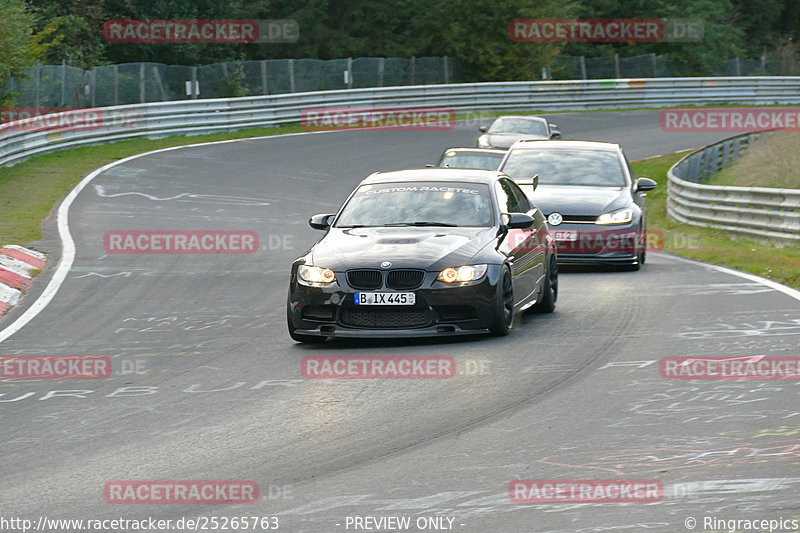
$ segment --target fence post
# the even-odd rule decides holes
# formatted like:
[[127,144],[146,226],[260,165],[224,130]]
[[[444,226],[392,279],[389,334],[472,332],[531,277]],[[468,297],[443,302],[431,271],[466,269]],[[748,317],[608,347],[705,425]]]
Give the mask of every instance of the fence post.
[[585,80],[587,79],[587,75],[586,64],[585,56],[581,55],[583,56],[580,56],[580,63],[581,77],[584,81]]
[[294,65],[294,59],[289,59],[288,68],[289,72],[290,92],[295,92],[295,88]]
[[385,58],[381,57],[380,59],[379,57],[378,68],[378,87],[383,87],[384,80]]
[[96,67],[93,67],[90,74],[91,84],[91,107],[96,107]]
[[614,56],[615,78],[621,78],[620,71],[619,57],[617,53],[615,53]]
[[741,62],[739,57],[737,56],[735,59],[735,68],[736,74],[737,76],[741,76]]
[[269,94],[268,86],[267,67],[266,60],[261,60],[260,62],[262,82],[263,92],[264,96]]
[[116,63],[113,67],[113,73],[114,79],[113,83],[114,93],[114,106],[119,105],[119,79],[118,66]]
[[60,107],[65,107],[66,103],[66,60],[62,58],[61,81],[61,100]]
[[651,53],[650,56],[651,56],[652,64],[652,75],[653,77],[657,77],[657,58],[655,53]]
[[35,112],[38,116],[40,104],[40,70],[41,68],[39,59],[37,59],[35,70],[35,92],[34,96],[35,106]]
[[445,85],[449,83],[449,71],[448,73],[449,68],[448,61],[448,57],[444,55],[443,59],[444,81]]
[[352,58],[348,56],[347,61],[347,67],[348,74],[347,79],[348,81],[347,86],[348,84],[348,89],[352,89],[353,83],[352,62]]
[[139,87],[140,103],[146,103],[145,84],[145,64],[141,62],[139,72]]
[[415,56],[412,56],[410,62],[410,85],[415,85]]
[[191,95],[191,99],[196,100],[199,94],[198,79],[198,68],[199,67],[195,66],[191,68],[191,89],[190,91]]

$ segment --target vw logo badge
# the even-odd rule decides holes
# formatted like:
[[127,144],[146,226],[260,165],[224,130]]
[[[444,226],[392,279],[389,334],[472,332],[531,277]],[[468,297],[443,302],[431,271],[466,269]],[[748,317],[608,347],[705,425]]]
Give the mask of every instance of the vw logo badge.
[[381,268],[385,268],[383,269],[390,268],[392,265],[392,263],[388,261],[385,261],[380,264]]
[[557,226],[561,224],[563,222],[563,218],[561,214],[557,212],[553,212],[555,213],[551,213],[548,217],[548,220],[549,224],[553,226]]

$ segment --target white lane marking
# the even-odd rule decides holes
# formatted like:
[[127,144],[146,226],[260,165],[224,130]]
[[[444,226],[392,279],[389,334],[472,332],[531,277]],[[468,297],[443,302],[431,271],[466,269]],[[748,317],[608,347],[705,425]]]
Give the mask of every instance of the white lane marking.
[[78,185],[69,192],[59,207],[57,213],[58,221],[57,226],[62,245],[62,254],[53,276],[45,289],[39,297],[26,311],[7,327],[0,331],[0,344],[20,330],[41,312],[53,299],[66,278],[74,261],[76,253],[76,247],[70,231],[68,219],[68,211],[78,194],[96,177],[102,173],[117,166],[139,158],[175,150],[236,142],[320,134],[325,133],[340,133],[359,130],[342,130],[333,132],[305,132],[218,141],[164,148],[138,154],[110,163],[91,172],[80,181]]
[[755,282],[782,293],[796,300],[800,301],[800,291],[794,289],[771,280],[755,275],[720,266],[701,262],[669,254],[661,254],[660,257],[662,257],[700,266]]

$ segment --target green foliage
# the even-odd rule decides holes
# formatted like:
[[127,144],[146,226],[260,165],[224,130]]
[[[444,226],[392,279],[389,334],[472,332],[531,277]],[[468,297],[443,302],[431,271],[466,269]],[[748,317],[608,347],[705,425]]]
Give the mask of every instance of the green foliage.
[[[0,0],[0,13],[3,17],[0,35],[0,82],[10,77],[21,75],[23,68],[31,65],[46,52],[47,48],[59,42],[52,38],[58,27],[58,21],[53,21],[44,26],[38,33],[34,33],[34,16],[28,11],[24,0]],[[14,95],[3,91],[0,83],[0,107],[12,105]]]

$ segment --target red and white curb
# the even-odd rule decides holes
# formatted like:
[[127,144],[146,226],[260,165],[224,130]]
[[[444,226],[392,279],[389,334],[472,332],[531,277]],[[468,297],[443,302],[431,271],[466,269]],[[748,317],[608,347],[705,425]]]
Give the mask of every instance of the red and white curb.
[[6,310],[15,305],[19,300],[22,294],[32,283],[32,270],[43,270],[46,259],[44,254],[16,245],[8,245],[0,248],[0,317],[4,314]]

